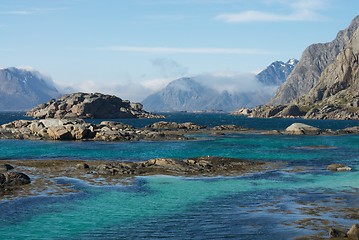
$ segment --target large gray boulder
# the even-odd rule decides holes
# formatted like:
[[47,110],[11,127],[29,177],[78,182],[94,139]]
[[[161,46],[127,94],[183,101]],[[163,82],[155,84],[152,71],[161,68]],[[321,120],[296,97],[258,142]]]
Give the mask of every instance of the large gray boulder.
[[294,123],[285,129],[285,133],[289,134],[298,135],[317,135],[321,133],[321,131],[320,129],[306,124],[300,123]]

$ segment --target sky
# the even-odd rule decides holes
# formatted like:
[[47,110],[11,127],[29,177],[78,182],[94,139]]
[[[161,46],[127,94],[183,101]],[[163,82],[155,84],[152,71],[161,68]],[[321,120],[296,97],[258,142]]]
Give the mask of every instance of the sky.
[[52,78],[61,91],[70,91],[101,92],[115,95],[133,101],[140,101],[150,94],[161,89],[170,81],[182,77],[201,75],[212,75],[218,77],[218,82],[211,80],[215,87],[221,85],[220,76],[233,78],[238,87],[245,83],[248,73],[258,73],[276,60],[285,61],[291,58],[300,59],[302,53],[307,46],[314,43],[328,42],[334,39],[338,31],[347,27],[353,18],[359,14],[359,0],[0,0],[0,67],[24,67],[36,70]]

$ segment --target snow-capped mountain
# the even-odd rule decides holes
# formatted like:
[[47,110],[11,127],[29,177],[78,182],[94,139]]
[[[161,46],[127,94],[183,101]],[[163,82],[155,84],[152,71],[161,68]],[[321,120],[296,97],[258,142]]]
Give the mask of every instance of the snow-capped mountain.
[[275,61],[264,70],[257,75],[258,80],[264,84],[267,85],[272,85],[277,86],[283,84],[296,65],[297,65],[299,61],[298,60],[293,58],[289,60],[285,63],[281,61]]
[[41,103],[46,102],[51,99],[60,96],[51,79],[43,75],[39,72],[34,70],[30,70],[19,68],[12,67],[0,69],[0,111],[14,111],[27,110]]

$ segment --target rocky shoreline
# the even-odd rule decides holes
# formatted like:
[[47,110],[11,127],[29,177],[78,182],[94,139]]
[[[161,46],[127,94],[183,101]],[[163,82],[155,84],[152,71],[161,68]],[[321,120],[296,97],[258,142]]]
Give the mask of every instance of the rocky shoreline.
[[35,120],[17,120],[0,126],[0,139],[18,139],[41,140],[77,140],[86,141],[90,140],[95,141],[128,141],[151,140],[158,140],[162,141],[169,140],[186,140],[193,139],[188,135],[199,133],[222,135],[226,133],[249,133],[272,134],[320,135],[357,134],[359,134],[359,126],[336,130],[316,128],[302,123],[294,123],[283,131],[275,130],[267,131],[263,131],[245,128],[240,126],[232,125],[221,125],[209,128],[195,124],[191,122],[181,123],[161,121],[147,126],[143,128],[136,128],[130,125],[112,121],[103,121],[98,124],[88,123],[81,119],[37,119]]

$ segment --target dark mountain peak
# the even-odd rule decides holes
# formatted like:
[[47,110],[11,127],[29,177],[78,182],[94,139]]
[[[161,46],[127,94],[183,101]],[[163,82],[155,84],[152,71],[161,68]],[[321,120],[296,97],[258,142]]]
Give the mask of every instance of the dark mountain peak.
[[0,69],[0,110],[26,110],[31,108],[35,106],[40,103],[48,101],[49,99],[58,97],[60,95],[50,78],[46,76],[35,70],[31,70],[20,68],[12,67]]

